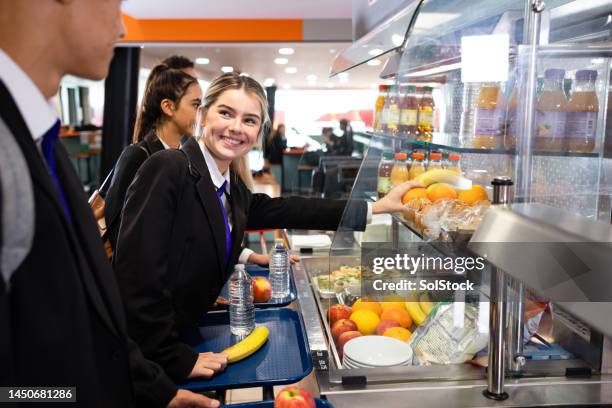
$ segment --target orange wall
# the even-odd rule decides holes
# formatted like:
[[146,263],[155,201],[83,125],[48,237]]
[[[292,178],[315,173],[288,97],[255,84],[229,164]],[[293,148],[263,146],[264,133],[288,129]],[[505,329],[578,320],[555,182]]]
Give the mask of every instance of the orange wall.
[[247,20],[193,19],[148,19],[138,20],[124,14],[124,20],[127,31],[126,37],[122,39],[119,43],[130,42],[140,43],[153,42],[294,42],[303,40],[303,20],[284,20],[262,19]]

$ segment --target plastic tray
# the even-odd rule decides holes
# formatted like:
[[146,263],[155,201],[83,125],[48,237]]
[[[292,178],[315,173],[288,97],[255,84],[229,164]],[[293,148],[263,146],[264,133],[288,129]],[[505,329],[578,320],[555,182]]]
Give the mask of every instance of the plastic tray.
[[[290,271],[290,291],[288,296],[284,298],[278,299],[271,298],[268,302],[258,302],[254,304],[256,308],[261,309],[276,307],[286,306],[293,302],[297,297],[297,292],[293,276],[293,275]],[[247,272],[253,277],[258,276],[269,277],[269,269],[267,268],[256,265],[247,265],[246,268]],[[219,296],[229,300],[229,280],[221,291]],[[226,305],[220,305],[216,308],[219,310],[225,310],[229,307]]]
[[[309,374],[313,368],[303,322],[298,313],[286,308],[271,308],[256,311],[255,316],[256,324],[262,324],[267,326],[270,333],[267,342],[255,353],[244,360],[228,365],[225,371],[208,380],[197,380],[182,384],[181,388],[192,390],[202,390],[225,389],[280,385],[297,382]],[[184,336],[184,340],[200,353],[208,351],[219,352],[237,342],[236,337],[231,335],[229,328],[229,313],[225,311],[209,312],[199,329]]]
[[[232,408],[274,408],[274,401],[261,401],[259,402],[255,402],[235,404],[223,405],[223,407]],[[316,407],[319,408],[334,408],[327,400],[323,400],[315,398]]]

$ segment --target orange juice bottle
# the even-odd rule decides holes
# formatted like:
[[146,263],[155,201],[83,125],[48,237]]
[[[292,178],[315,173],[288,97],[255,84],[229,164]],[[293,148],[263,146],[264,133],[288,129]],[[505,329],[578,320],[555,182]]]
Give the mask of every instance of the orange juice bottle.
[[481,86],[476,106],[474,135],[472,139],[472,147],[488,149],[495,149],[502,147],[504,121],[505,111],[503,105],[502,93],[499,84],[492,83]]
[[443,169],[442,162],[442,154],[440,153],[435,152],[430,154],[429,158],[429,162],[427,166],[427,170],[439,169]]
[[433,120],[434,102],[432,94],[432,87],[423,87],[421,96],[419,101],[418,112],[418,133],[417,140],[431,143],[433,131]]
[[394,154],[395,162],[391,171],[390,179],[392,188],[398,185],[403,183],[409,179],[409,174],[407,166],[407,153],[399,152]]
[[599,110],[599,103],[597,95],[595,91],[595,81],[597,77],[597,71],[591,70],[578,70],[576,74],[575,80],[571,95],[567,105],[566,130],[566,135],[567,147],[569,151],[578,152],[592,152],[595,146],[595,142],[597,123],[597,118]]
[[546,69],[541,93],[536,104],[536,118],[534,144],[535,149],[562,151],[564,147],[565,141],[567,106],[566,98],[563,89],[563,83],[565,72],[563,69]]
[[400,102],[399,98],[398,87],[391,85],[389,92],[389,97],[387,117],[387,124],[386,132],[395,136],[398,132],[398,128],[400,119]]
[[384,153],[381,161],[378,168],[377,191],[378,197],[381,198],[385,196],[389,191],[391,187],[391,174],[394,164],[394,157],[393,153]]
[[424,153],[420,152],[416,152],[412,154],[413,161],[409,171],[409,179],[411,180],[415,178],[419,175],[425,172]]
[[507,107],[507,112],[506,116],[507,120],[505,130],[504,141],[504,145],[505,149],[515,149],[516,147],[517,114],[517,104],[518,84],[513,90],[510,96],[509,101]]
[[387,85],[379,85],[379,94],[376,100],[375,104],[375,108],[373,128],[376,131],[382,131],[382,121],[383,105],[384,107],[387,91]]
[[461,155],[460,154],[450,153],[448,157],[448,163],[446,168],[447,170],[455,172],[461,176],[462,172],[460,164]]

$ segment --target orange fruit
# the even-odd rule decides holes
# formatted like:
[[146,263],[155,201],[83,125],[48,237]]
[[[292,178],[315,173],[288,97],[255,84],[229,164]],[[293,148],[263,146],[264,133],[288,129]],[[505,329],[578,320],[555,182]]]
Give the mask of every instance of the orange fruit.
[[427,194],[427,190],[424,188],[412,188],[403,195],[402,199],[402,203],[405,204],[409,202],[410,200],[415,199],[426,199],[428,198]]
[[383,312],[380,314],[382,315],[386,309],[397,307],[405,310],[405,301],[383,301],[385,302],[380,302],[381,307]]
[[388,329],[384,332],[383,336],[395,338],[400,340],[404,342],[408,341],[412,333],[407,329],[403,327],[393,327]]
[[488,196],[485,188],[480,185],[473,184],[471,190],[463,190],[459,192],[458,197],[459,200],[469,205],[473,205],[478,202],[482,200],[488,200]]
[[397,322],[404,328],[409,328],[412,324],[412,320],[407,310],[406,311],[405,307],[393,306],[385,309],[382,313],[380,317],[383,320],[392,320]]
[[372,302],[362,301],[362,299],[358,299],[352,306],[352,310],[353,312],[359,310],[369,310],[373,312],[378,316],[382,313],[382,309],[380,304],[377,302]]
[[368,335],[375,334],[376,327],[380,321],[379,316],[374,312],[370,310],[363,309],[352,312],[350,318],[357,326],[359,332],[363,335]]
[[457,199],[457,193],[455,189],[451,185],[444,183],[437,183],[431,185],[426,189],[428,198],[433,202],[444,199]]

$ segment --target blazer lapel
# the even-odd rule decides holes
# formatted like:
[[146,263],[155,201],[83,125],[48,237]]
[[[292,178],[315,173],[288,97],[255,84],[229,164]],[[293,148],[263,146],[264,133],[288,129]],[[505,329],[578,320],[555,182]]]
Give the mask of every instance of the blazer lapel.
[[225,225],[223,216],[218,199],[216,195],[216,189],[213,183],[205,160],[198,142],[193,138],[189,138],[181,147],[189,159],[191,167],[192,165],[200,176],[196,183],[196,187],[201,203],[210,223],[217,251],[218,271],[225,271],[224,259],[225,257]]
[[[232,187],[231,185],[230,203],[232,214],[232,248],[230,256],[230,260],[237,259],[242,249],[242,243],[246,226],[245,201],[243,186],[234,173],[231,173]],[[233,271],[229,270],[229,264],[226,272],[227,277]]]

